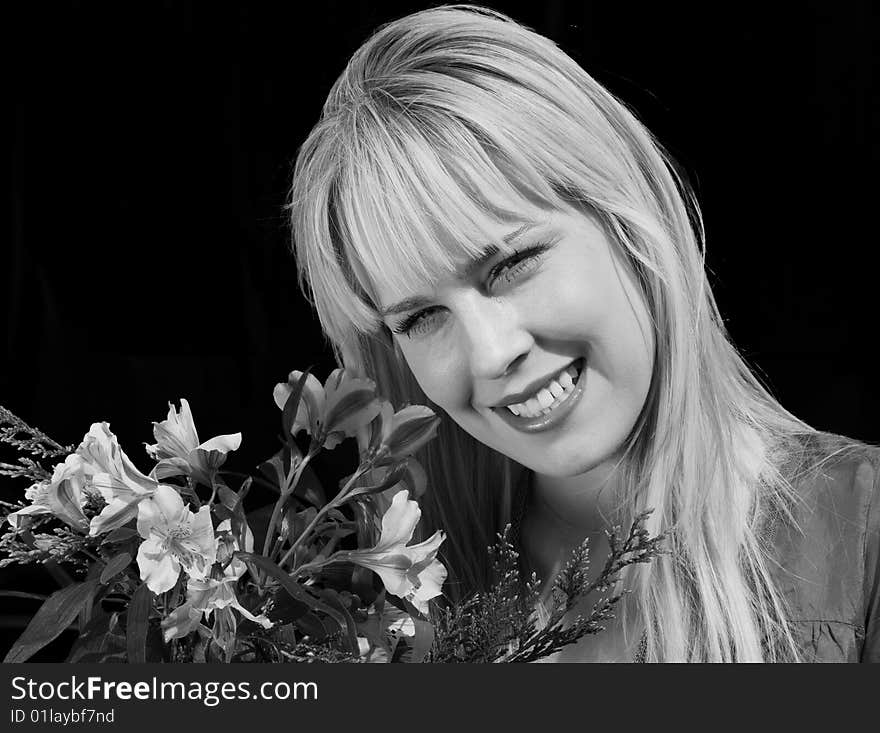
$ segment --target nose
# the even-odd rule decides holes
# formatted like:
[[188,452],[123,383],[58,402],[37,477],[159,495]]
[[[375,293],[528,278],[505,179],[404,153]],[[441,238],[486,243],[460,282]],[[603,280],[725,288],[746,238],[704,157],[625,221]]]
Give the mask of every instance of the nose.
[[470,356],[470,366],[473,377],[478,380],[493,380],[511,374],[526,357],[534,342],[529,330],[525,328],[520,313],[511,304],[476,293],[468,304],[462,318],[463,328],[467,341],[467,350]]

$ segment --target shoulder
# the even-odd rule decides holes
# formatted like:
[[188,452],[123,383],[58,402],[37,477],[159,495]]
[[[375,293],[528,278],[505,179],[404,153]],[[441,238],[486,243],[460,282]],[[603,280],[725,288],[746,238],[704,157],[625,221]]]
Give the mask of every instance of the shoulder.
[[814,500],[820,508],[830,501],[837,506],[842,499],[858,506],[870,500],[877,486],[876,476],[880,467],[880,448],[845,436],[819,432],[799,439],[800,451],[790,457],[789,463],[785,471],[799,498],[807,501]]
[[834,654],[854,661],[868,650],[872,635],[876,635],[876,654],[880,655],[880,627],[880,615],[877,610],[880,524],[880,448],[837,435],[818,433],[802,440],[800,452],[789,462],[787,474],[795,493],[787,521],[782,521],[773,541],[777,555],[780,588],[790,606],[792,620],[807,627],[814,641],[820,637],[835,644]]
[[863,539],[869,523],[874,518],[872,510],[880,482],[880,448],[843,436],[826,433],[817,433],[801,440],[801,450],[789,463],[786,473],[794,491],[793,508],[796,515],[805,522],[819,522],[828,529],[835,527],[844,536],[861,535]]

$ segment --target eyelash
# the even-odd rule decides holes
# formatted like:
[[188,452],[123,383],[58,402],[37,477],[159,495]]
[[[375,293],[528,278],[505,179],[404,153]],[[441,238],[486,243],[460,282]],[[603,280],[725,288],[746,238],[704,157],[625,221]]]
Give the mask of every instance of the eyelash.
[[[543,243],[525,249],[513,252],[509,257],[494,266],[489,273],[489,281],[492,282],[497,279],[503,277],[505,282],[509,282],[524,270],[524,265],[539,257],[551,247],[550,243]],[[412,338],[413,332],[425,319],[426,315],[434,311],[436,307],[430,307],[412,314],[391,329],[394,334],[406,336]]]

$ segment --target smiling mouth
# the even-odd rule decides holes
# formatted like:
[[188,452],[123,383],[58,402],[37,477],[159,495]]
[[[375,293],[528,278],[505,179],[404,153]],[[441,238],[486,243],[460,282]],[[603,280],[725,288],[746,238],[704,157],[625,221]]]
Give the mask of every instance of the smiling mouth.
[[584,374],[586,363],[584,357],[574,361],[552,378],[530,398],[520,403],[492,408],[505,422],[518,430],[530,432],[546,429],[556,424],[569,413],[584,391]]

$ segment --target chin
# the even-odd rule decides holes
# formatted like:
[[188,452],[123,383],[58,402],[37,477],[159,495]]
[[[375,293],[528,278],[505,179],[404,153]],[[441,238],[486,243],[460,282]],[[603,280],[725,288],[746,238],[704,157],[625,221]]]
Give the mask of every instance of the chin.
[[535,472],[556,478],[569,478],[585,474],[596,469],[604,464],[610,464],[618,453],[620,445],[616,443],[605,446],[598,446],[592,441],[589,445],[575,446],[568,446],[564,449],[556,450],[549,450],[536,461],[534,466],[529,466]]

